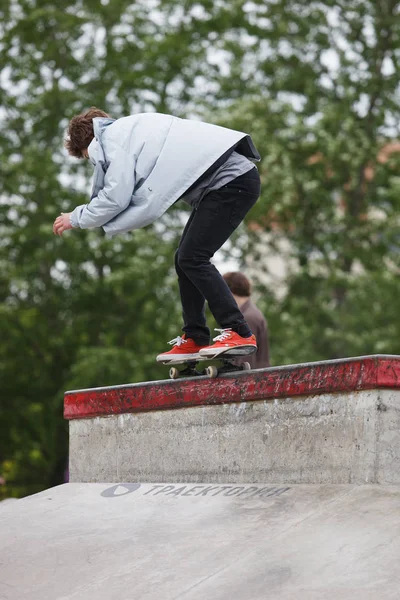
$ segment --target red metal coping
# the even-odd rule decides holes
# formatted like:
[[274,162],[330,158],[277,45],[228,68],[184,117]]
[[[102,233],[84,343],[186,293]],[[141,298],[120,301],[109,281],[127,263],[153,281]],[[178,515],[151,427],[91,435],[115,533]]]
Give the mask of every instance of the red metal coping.
[[236,372],[214,379],[203,377],[175,380],[168,380],[80,390],[66,392],[64,399],[64,418],[74,419],[113,415],[125,413],[219,404],[329,393],[348,392],[381,388],[400,388],[400,356],[387,355],[368,356],[270,368],[261,370]]

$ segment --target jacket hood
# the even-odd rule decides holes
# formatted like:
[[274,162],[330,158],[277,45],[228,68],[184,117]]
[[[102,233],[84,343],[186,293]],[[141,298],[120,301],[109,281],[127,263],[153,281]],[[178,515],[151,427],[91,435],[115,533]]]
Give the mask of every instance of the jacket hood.
[[105,129],[110,125],[115,122],[115,119],[109,118],[100,117],[97,117],[93,118],[93,123],[94,135],[96,139],[100,138],[101,140],[101,137]]
[[95,117],[93,120],[93,124],[94,136],[95,136],[89,145],[88,150],[90,162],[95,166],[100,162],[103,166],[105,163],[105,156],[103,147],[102,142],[102,136],[106,128],[110,125],[115,122],[115,119],[99,117]]

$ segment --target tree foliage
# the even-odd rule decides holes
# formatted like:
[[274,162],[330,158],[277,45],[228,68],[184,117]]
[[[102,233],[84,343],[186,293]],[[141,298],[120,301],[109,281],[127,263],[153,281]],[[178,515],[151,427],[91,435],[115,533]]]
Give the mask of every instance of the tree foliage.
[[[157,225],[111,241],[98,232],[72,232],[61,240],[52,236],[51,225],[56,215],[86,201],[90,180],[90,166],[67,158],[62,146],[65,127],[71,116],[94,104],[116,117],[136,111],[171,112],[179,116],[200,117],[251,133],[261,154],[262,198],[248,217],[249,228],[238,231],[237,248],[243,248],[243,264],[255,263],[259,302],[270,322],[273,364],[378,352],[398,352],[400,321],[395,307],[399,291],[398,217],[399,189],[398,117],[399,3],[392,0],[328,0],[304,2],[293,0],[201,0],[195,3],[166,0],[59,0],[3,0],[0,7],[0,208],[0,474],[8,481],[3,493],[24,494],[62,481],[67,459],[66,428],[62,418],[62,394],[65,389],[149,380],[165,376],[165,370],[154,363],[154,356],[177,331],[181,318],[173,265],[173,253],[181,227],[181,208],[174,207]],[[287,272],[278,289],[265,283],[271,256],[284,240],[288,245]]]
[[[274,365],[363,354],[399,352],[400,321],[396,316],[396,299],[400,292],[399,269],[399,167],[400,163],[398,62],[400,55],[399,3],[391,0],[376,2],[354,0],[343,2],[295,2],[259,3],[267,20],[258,20],[257,27],[269,29],[265,59],[256,61],[259,70],[253,72],[264,85],[263,92],[237,101],[220,118],[223,124],[234,123],[237,128],[251,131],[263,158],[261,169],[263,185],[262,198],[253,212],[250,256],[245,263],[259,282],[260,304],[269,316]],[[287,271],[277,286],[265,276],[271,265],[271,256],[281,254],[284,248]],[[253,32],[261,39],[261,30],[256,28]]]

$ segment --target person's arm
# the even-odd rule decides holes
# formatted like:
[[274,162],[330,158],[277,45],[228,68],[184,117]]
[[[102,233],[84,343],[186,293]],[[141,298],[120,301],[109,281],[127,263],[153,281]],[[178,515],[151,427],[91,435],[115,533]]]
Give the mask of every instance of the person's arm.
[[72,227],[78,227],[84,229],[102,226],[127,208],[130,202],[135,186],[135,166],[133,158],[122,148],[118,146],[112,156],[107,170],[104,177],[104,186],[94,198],[87,204],[76,207],[70,216],[70,220]]
[[117,233],[122,233],[145,227],[153,222],[163,214],[163,208],[154,203],[148,202],[145,197],[133,196],[132,203],[122,212],[113,219],[105,224],[103,228],[107,236],[111,237]]
[[97,195],[87,204],[81,205],[75,208],[73,212],[69,213],[62,213],[55,221],[53,225],[53,232],[57,235],[62,235],[64,231],[73,228],[80,228],[85,229],[99,227],[110,221],[127,208],[130,202],[135,186],[135,167],[134,160],[121,146],[115,146],[109,165],[104,177],[104,185]]
[[265,319],[258,324],[256,336],[258,348],[257,355],[256,353],[258,368],[270,367],[269,347],[269,342],[268,327]]

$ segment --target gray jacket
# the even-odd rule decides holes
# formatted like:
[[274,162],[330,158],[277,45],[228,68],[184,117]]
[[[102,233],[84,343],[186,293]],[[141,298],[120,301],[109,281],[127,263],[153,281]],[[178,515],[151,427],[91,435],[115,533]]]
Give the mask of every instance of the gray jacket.
[[88,148],[89,158],[95,166],[93,186],[90,203],[75,208],[71,215],[71,226],[85,229],[102,226],[108,236],[147,226],[161,216],[195,182],[222,157],[234,149],[248,158],[258,161],[260,157],[249,135],[236,131],[198,121],[187,120],[159,113],[144,113],[115,120],[102,118],[93,119],[95,136]]

